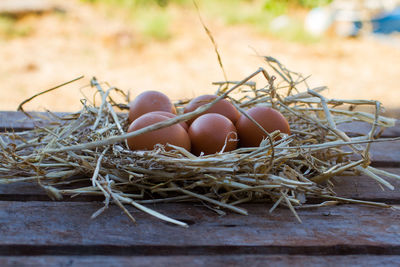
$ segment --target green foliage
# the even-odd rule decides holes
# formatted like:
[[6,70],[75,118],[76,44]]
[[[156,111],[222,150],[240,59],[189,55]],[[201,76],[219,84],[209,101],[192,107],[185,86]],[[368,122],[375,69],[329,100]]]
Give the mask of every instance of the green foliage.
[[[186,5],[191,4],[193,0],[80,0],[84,2],[95,3],[105,3],[114,5],[118,5],[126,7],[146,7],[153,6],[166,7],[170,4],[179,5]],[[312,8],[330,3],[333,0],[264,0],[263,4],[265,8],[271,10],[271,12],[281,12],[287,10],[288,6],[295,6],[307,8]],[[229,5],[246,4],[257,4],[261,1],[253,0],[233,0],[229,1],[225,0],[197,0],[197,4],[201,4],[209,2],[215,2],[226,7]]]
[[[271,23],[279,16],[288,13],[289,6],[290,2],[299,2],[294,0],[281,1],[273,0],[254,1],[232,0],[221,0],[219,1],[206,1],[202,2],[205,10],[212,13],[210,14],[214,17],[222,18],[228,25],[243,24],[249,25],[258,32],[264,34],[289,41],[305,43],[312,43],[318,41],[318,38],[312,36],[303,29],[303,22],[299,19],[288,16],[286,25],[283,26],[278,30],[271,28]],[[270,5],[266,7],[267,2]],[[220,5],[224,7],[222,9]]]
[[8,16],[0,16],[0,37],[8,39],[12,38],[23,37],[28,35],[32,32],[32,28],[27,25],[19,24],[18,24],[16,19],[12,17]]
[[[330,3],[333,0],[195,0],[200,8],[202,13],[221,19],[228,25],[243,24],[250,25],[261,33],[275,36],[292,41],[309,42],[316,40],[305,32],[300,21],[291,18],[289,24],[279,31],[271,31],[270,24],[276,17],[285,14],[289,14],[291,9],[296,8],[312,8]],[[171,37],[170,26],[172,17],[170,14],[169,6],[184,6],[193,8],[193,0],[80,0],[84,2],[106,4],[115,7],[120,7],[130,13],[131,20],[136,28],[142,33],[144,37],[159,40],[166,40]]]
[[329,4],[333,0],[265,0],[263,6],[264,9],[269,12],[275,15],[281,15],[287,13],[290,7],[315,8],[313,7],[321,6]]
[[183,5],[192,2],[189,0],[82,0],[80,1],[91,3],[103,3],[131,8],[150,7],[152,6],[165,7],[172,3],[175,4],[179,5]]
[[306,8],[314,8],[320,6],[326,5],[332,2],[332,0],[297,0],[296,3],[297,1],[299,5]]
[[301,21],[293,18],[289,20],[288,25],[277,31],[270,29],[268,33],[278,38],[293,42],[295,42],[307,44],[314,43],[318,41],[319,41],[319,37],[314,36],[310,34],[304,29],[303,24]]
[[115,7],[117,8],[124,11],[128,17],[128,23],[132,23],[133,27],[139,32],[140,32],[145,41],[152,39],[160,41],[166,40],[170,38],[172,34],[171,35],[170,29],[171,17],[165,8],[168,4],[169,0],[81,0],[81,1],[94,4],[99,4],[108,6],[111,14]]
[[149,38],[153,38],[161,41],[169,39],[171,35],[169,28],[170,20],[169,14],[156,12],[157,13],[147,12],[139,12],[137,18],[137,25],[140,31],[145,37]]
[[286,13],[288,8],[288,2],[290,2],[286,0],[281,1],[273,0],[267,0],[264,2],[263,9],[270,13],[274,15],[280,15]]

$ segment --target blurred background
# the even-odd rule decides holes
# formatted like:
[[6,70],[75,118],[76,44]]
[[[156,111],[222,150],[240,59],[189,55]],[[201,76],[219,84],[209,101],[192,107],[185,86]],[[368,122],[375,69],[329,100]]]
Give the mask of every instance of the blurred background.
[[[0,0],[0,110],[15,110],[20,102],[34,94],[82,75],[83,79],[33,100],[24,107],[29,110],[77,111],[80,107],[81,92],[92,96],[91,89],[86,87],[93,76],[130,93],[132,98],[145,90],[160,90],[174,100],[193,97],[205,93],[212,93],[217,89],[210,83],[224,80],[214,49],[201,24],[192,0]],[[266,63],[258,55],[275,57],[292,70],[311,76],[309,80],[310,86],[327,85],[330,89],[324,93],[329,97],[355,99],[379,99],[390,112],[400,107],[400,0],[231,0],[197,0],[201,15],[216,41],[229,80],[241,80]]]

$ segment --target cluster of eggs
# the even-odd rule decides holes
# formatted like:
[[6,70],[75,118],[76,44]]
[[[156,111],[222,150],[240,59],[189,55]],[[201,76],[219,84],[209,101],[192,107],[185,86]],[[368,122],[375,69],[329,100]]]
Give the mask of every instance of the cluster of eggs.
[[[152,150],[156,144],[180,146],[196,155],[205,155],[235,150],[238,146],[243,147],[254,147],[259,145],[266,135],[249,117],[255,121],[269,133],[278,130],[283,133],[290,134],[290,128],[288,123],[284,116],[276,110],[268,107],[258,106],[251,108],[246,111],[246,115],[240,113],[232,103],[225,99],[221,99],[204,112],[189,120],[163,128],[132,137],[127,140],[130,150]],[[139,95],[129,105],[129,125],[128,132],[135,131],[159,122],[167,120],[176,116],[177,112],[174,106],[168,97],[161,92],[153,91],[146,91]],[[218,97],[214,95],[202,95],[191,100],[184,108],[184,113],[192,112],[202,105],[209,103]]]

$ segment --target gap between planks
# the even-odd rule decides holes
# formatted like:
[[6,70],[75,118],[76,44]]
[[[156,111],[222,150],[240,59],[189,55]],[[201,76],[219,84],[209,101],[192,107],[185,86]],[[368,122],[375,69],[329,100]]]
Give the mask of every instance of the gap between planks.
[[80,266],[94,266],[98,267],[121,266],[126,266],[145,267],[150,266],[154,267],[175,266],[189,266],[193,267],[202,266],[206,266],[210,267],[217,266],[303,266],[323,267],[338,266],[358,266],[362,267],[371,266],[396,266],[400,265],[400,256],[382,255],[383,256],[369,255],[322,256],[286,255],[233,255],[203,256],[198,256],[121,256],[18,256],[0,256],[0,266],[67,266],[71,267]]
[[362,245],[343,245],[339,244],[332,246],[281,246],[277,245],[263,246],[138,246],[88,245],[61,245],[57,246],[45,245],[0,245],[0,256],[42,256],[46,255],[59,256],[150,256],[198,256],[235,255],[296,255],[319,256],[350,255],[400,255],[400,246],[384,246]]

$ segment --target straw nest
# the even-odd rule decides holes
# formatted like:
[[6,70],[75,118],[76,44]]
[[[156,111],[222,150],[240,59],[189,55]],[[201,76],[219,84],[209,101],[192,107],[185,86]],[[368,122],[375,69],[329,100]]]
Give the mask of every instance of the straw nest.
[[[0,184],[23,181],[37,182],[54,199],[61,199],[63,195],[105,195],[105,206],[93,215],[94,218],[107,208],[110,202],[117,203],[134,222],[133,217],[124,206],[128,204],[159,218],[183,226],[188,226],[183,222],[178,221],[142,205],[148,203],[187,201],[193,202],[200,201],[220,214],[227,209],[247,216],[247,211],[238,205],[245,202],[258,201],[273,202],[271,212],[279,205],[288,207],[298,219],[296,208],[332,205],[341,202],[358,203],[389,207],[385,204],[347,199],[336,196],[331,178],[338,175],[356,175],[363,174],[374,179],[384,186],[393,189],[392,185],[382,177],[400,179],[400,177],[369,166],[370,161],[369,150],[372,142],[384,141],[379,138],[380,129],[394,125],[395,120],[378,115],[382,108],[378,101],[326,99],[321,93],[326,87],[309,89],[305,76],[288,70],[276,60],[265,56],[269,72],[261,68],[241,81],[215,83],[218,87],[216,100],[193,111],[127,134],[127,114],[114,110],[127,108],[128,98],[121,90],[101,84],[93,77],[91,85],[102,99],[99,105],[89,104],[89,99],[82,100],[82,110],[76,113],[59,116],[49,112],[46,118],[41,117],[35,129],[16,133],[2,133],[0,137]],[[165,147],[159,145],[152,151],[131,151],[127,149],[126,138],[187,120],[209,108],[221,98],[229,98],[242,113],[247,109],[256,105],[270,106],[280,111],[289,121],[293,133],[289,136],[274,131],[256,148],[242,148],[229,152],[197,157],[179,147],[166,151]],[[370,123],[371,129],[367,135],[350,137],[338,128],[338,124],[361,121]],[[376,110],[374,114],[357,111],[357,106],[370,105]],[[126,103],[115,103],[115,94],[123,95]],[[309,197],[319,199],[321,203],[308,205],[306,201]],[[251,79],[261,76],[263,85],[259,88]],[[175,102],[178,112],[188,100]],[[278,134],[282,137],[279,141],[272,141]]]

